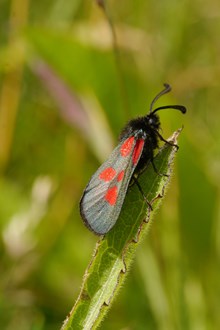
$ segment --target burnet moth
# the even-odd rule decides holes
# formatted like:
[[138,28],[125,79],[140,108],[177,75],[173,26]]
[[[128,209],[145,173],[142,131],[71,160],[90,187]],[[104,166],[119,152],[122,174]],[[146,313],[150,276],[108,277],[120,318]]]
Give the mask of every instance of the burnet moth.
[[114,226],[119,216],[129,185],[132,180],[137,184],[142,194],[143,193],[136,177],[146,166],[150,161],[155,171],[159,174],[154,164],[154,150],[159,146],[159,140],[168,143],[159,132],[160,124],[159,118],[157,112],[164,109],[174,109],[186,114],[186,108],[181,105],[171,105],[163,106],[153,109],[155,102],[163,95],[171,91],[170,85],[164,84],[164,89],[155,97],[151,103],[149,113],[142,117],[129,121],[120,134],[118,146],[114,149],[107,160],[103,163],[92,177],[85,189],[80,202],[80,212],[83,220],[86,226],[95,233],[99,235],[104,235]]

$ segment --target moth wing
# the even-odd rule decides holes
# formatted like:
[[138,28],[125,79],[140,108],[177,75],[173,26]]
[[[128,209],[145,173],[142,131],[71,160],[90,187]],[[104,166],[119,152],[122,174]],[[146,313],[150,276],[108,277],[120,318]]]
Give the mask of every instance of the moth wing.
[[121,142],[113,151],[107,161],[102,164],[93,176],[86,187],[80,202],[80,212],[84,222],[88,228],[98,234],[106,234],[114,225],[117,220],[121,210],[130,180],[142,153],[144,143],[144,139],[139,139],[137,140],[132,136]]

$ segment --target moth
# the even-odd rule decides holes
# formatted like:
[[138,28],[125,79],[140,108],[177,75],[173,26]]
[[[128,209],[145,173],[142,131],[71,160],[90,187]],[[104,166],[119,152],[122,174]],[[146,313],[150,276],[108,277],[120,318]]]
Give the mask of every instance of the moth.
[[154,162],[154,151],[158,148],[160,140],[166,143],[170,143],[163,138],[159,131],[160,127],[160,121],[157,112],[166,109],[174,109],[186,114],[186,108],[182,105],[169,105],[163,106],[153,109],[155,102],[163,95],[171,91],[170,84],[164,84],[164,89],[151,101],[150,109],[147,115],[130,120],[123,129],[119,137],[119,143],[112,152],[107,160],[102,164],[91,178],[84,191],[80,203],[80,210],[81,216],[86,226],[95,233],[99,235],[103,235],[110,231],[115,224],[118,218],[130,183],[133,179],[140,189],[141,193],[143,193],[137,178],[139,173],[144,170],[147,164],[151,162],[155,171],[157,172]]

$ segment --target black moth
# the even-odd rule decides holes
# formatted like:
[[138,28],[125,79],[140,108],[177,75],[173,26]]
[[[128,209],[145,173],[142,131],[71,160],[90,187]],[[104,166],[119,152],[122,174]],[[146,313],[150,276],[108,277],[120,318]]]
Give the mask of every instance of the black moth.
[[[120,134],[118,146],[112,152],[107,160],[103,163],[92,177],[85,189],[80,202],[80,212],[85,225],[94,232],[99,235],[106,234],[115,224],[119,216],[128,187],[132,179],[138,186],[142,194],[143,193],[136,176],[144,169],[149,160],[157,173],[157,170],[154,164],[154,150],[159,146],[159,140],[169,143],[163,138],[159,132],[160,124],[159,118],[157,112],[164,109],[174,109],[186,114],[186,108],[181,105],[171,105],[159,107],[153,110],[153,107],[158,98],[171,91],[170,85],[164,84],[164,88],[153,100],[151,104],[149,113],[145,116],[129,121]],[[152,206],[147,202],[150,207]]]

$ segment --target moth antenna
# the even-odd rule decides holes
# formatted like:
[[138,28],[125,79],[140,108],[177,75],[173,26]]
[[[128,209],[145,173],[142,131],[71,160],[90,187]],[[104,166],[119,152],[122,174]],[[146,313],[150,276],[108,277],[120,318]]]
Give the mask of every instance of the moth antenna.
[[150,113],[153,114],[158,111],[164,109],[173,109],[181,111],[184,115],[185,114],[187,110],[185,106],[179,105],[169,105],[165,106],[162,106],[157,108],[153,111]]
[[150,105],[150,113],[152,113],[152,110],[155,103],[161,96],[171,91],[171,86],[169,84],[165,83],[164,82],[164,87],[165,87],[161,92],[157,94],[153,100]]

